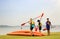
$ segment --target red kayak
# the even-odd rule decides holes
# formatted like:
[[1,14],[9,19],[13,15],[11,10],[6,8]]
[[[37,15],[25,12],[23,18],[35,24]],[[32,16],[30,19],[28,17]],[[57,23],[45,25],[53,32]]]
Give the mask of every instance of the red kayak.
[[34,36],[44,36],[46,35],[40,32],[34,31],[36,32],[26,31],[22,30],[24,31],[17,31],[6,34],[9,35],[13,35],[24,36],[32,36],[32,32]]

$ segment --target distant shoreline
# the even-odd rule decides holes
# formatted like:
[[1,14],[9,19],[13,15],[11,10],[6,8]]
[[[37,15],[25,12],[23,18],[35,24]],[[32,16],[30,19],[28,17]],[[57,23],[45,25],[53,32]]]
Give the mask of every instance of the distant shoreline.
[[[7,27],[11,25],[0,25],[0,27],[5,27],[6,26]],[[60,25],[51,25],[54,26],[60,26]],[[24,26],[28,26],[30,25],[26,25]],[[45,26],[47,25],[43,25],[41,26]],[[15,25],[18,26],[20,25]]]

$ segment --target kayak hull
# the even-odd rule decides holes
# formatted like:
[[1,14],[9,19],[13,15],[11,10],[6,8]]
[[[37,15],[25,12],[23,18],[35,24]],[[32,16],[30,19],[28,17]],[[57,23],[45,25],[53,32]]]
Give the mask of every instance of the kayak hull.
[[32,34],[35,36],[44,36],[46,35],[40,32],[34,31],[36,32],[26,31],[22,30],[24,31],[16,31],[6,34],[9,35],[13,35],[24,36],[32,36]]

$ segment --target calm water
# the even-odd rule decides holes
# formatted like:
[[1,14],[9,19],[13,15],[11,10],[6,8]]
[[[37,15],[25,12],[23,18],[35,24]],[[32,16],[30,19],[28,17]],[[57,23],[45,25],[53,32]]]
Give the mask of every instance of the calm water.
[[[19,30],[29,30],[30,27],[28,26],[21,26],[23,27],[19,26],[0,26],[0,35],[4,35],[10,32],[11,32]],[[60,26],[56,25],[55,27],[54,25],[52,29],[51,27],[51,32],[60,32]],[[46,27],[44,26],[42,26],[42,29]],[[41,30],[43,31],[41,32],[47,32],[45,31]]]

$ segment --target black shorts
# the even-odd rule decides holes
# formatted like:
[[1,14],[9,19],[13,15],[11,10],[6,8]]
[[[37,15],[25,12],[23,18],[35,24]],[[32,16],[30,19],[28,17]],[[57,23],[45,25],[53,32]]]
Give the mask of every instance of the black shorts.
[[30,30],[32,31],[34,27],[30,26]]
[[43,29],[41,28],[43,27],[39,26],[39,30]]

